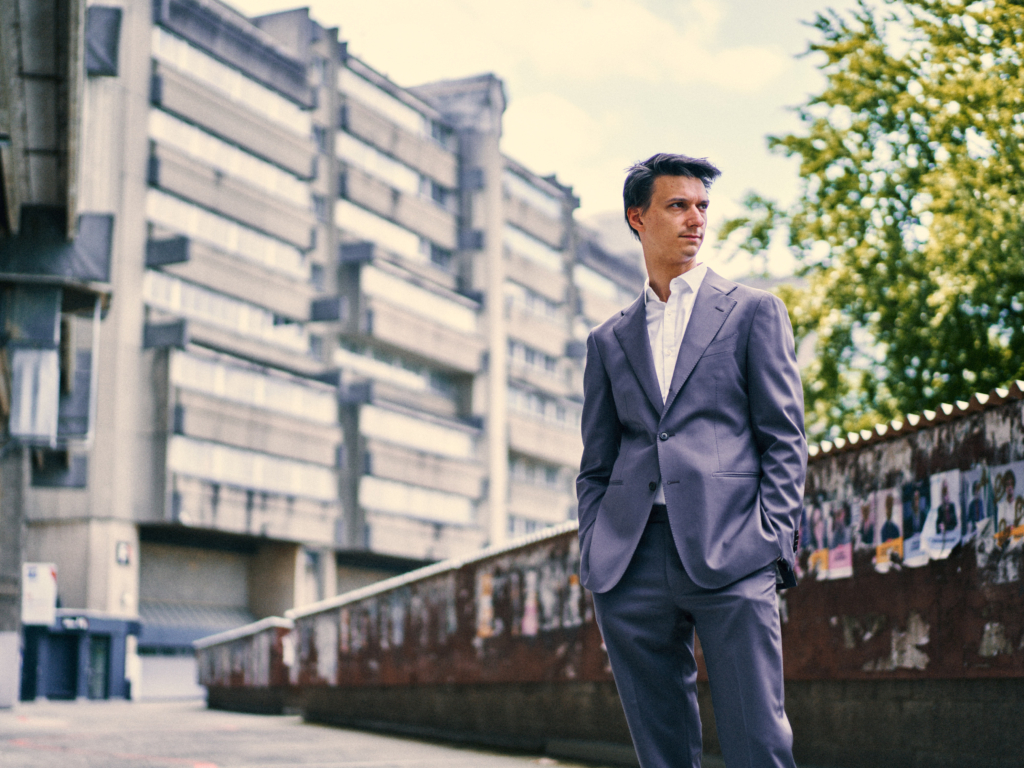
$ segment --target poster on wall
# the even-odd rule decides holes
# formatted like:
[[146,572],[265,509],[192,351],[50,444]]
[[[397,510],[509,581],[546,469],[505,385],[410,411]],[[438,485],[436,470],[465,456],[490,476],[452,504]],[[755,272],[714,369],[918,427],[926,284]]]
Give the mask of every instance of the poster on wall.
[[991,470],[986,465],[961,473],[961,537],[963,541],[970,541],[981,535],[992,535],[995,527],[996,508],[991,479]]
[[853,574],[852,548],[851,535],[851,508],[849,503],[845,501],[834,501],[830,506],[828,526],[828,579],[850,578]]
[[866,497],[855,499],[851,504],[855,523],[853,531],[853,547],[855,551],[874,550],[878,544],[877,533],[877,528],[875,520],[874,493],[869,493]]
[[903,524],[903,563],[908,567],[919,567],[925,565],[929,560],[928,552],[924,545],[923,529],[929,511],[930,493],[930,483],[928,479],[907,482],[901,488]]
[[1020,548],[1024,542],[1024,498],[1021,494],[1024,489],[1024,462],[1017,462],[993,468],[992,483],[996,509],[996,523],[995,538],[998,546],[1008,549]]
[[960,471],[955,469],[933,475],[930,479],[930,508],[925,520],[922,536],[925,549],[931,559],[945,559],[961,540],[960,476]]
[[807,512],[807,529],[808,533],[806,549],[810,552],[808,563],[808,571],[820,580],[828,578],[828,527],[826,519],[830,505],[827,501],[816,500],[810,506]]
[[877,571],[884,573],[889,570],[893,562],[903,560],[902,508],[900,500],[901,492],[898,487],[874,492],[873,496],[877,531],[877,542],[874,563]]

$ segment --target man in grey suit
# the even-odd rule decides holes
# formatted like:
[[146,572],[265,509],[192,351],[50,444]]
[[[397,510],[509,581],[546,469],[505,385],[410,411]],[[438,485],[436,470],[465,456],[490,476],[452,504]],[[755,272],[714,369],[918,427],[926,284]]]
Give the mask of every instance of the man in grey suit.
[[593,330],[588,338],[582,423],[584,450],[577,482],[582,583],[593,592],[596,614],[642,768],[700,766],[702,743],[697,701],[694,632],[699,634],[708,672],[722,753],[729,768],[792,767],[792,733],[784,709],[780,629],[776,592],[777,579],[791,585],[806,463],[802,390],[787,309],[777,297],[721,278],[697,259],[706,228],[709,186],[721,173],[709,161],[660,153],[630,169],[623,189],[626,221],[642,244],[649,284],[634,304]]

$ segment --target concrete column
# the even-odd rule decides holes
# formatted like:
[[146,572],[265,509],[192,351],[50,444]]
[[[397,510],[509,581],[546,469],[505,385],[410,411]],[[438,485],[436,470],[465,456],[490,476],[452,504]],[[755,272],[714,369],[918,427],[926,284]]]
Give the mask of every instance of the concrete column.
[[23,450],[13,449],[0,456],[0,708],[12,707],[18,699],[20,684],[20,659],[21,637],[20,611],[21,565],[23,558],[23,493],[26,472]]

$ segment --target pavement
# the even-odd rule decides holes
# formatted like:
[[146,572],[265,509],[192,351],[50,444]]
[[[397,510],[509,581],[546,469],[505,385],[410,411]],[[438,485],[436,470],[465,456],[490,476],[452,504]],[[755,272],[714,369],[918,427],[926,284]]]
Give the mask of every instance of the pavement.
[[533,755],[513,755],[304,723],[299,716],[264,716],[207,710],[203,702],[39,701],[0,711],[0,768],[289,768],[293,766],[328,768],[526,768],[537,765],[582,768],[581,764]]

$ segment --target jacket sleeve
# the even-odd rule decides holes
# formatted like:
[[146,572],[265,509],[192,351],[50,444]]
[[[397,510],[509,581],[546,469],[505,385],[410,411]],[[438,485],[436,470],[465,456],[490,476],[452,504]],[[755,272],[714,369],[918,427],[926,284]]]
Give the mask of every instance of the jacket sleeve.
[[747,371],[749,386],[750,421],[754,439],[761,456],[760,504],[762,512],[774,529],[784,558],[791,566],[794,562],[794,537],[799,525],[807,463],[807,449],[804,425],[803,391],[796,359],[794,338],[786,307],[779,298],[766,293],[755,311],[747,349]]
[[613,467],[618,456],[622,429],[613,398],[611,381],[602,359],[593,332],[587,340],[587,352],[584,374],[584,397],[581,424],[583,447],[580,470],[576,483],[578,503],[579,535],[582,542],[596,519],[598,510],[606,492]]

